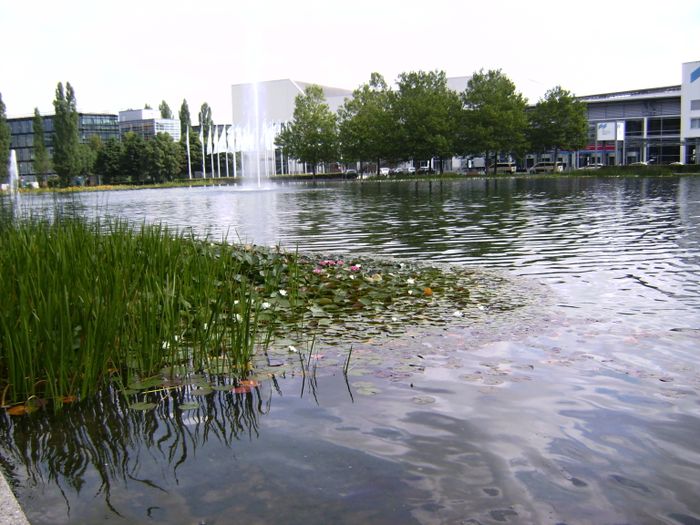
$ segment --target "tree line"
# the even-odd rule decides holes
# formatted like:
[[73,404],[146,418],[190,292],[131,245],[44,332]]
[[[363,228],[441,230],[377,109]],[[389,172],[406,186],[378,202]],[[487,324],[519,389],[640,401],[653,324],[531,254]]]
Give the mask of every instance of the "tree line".
[[448,87],[446,74],[442,71],[401,73],[393,90],[379,73],[372,73],[369,81],[355,90],[352,98],[348,98],[336,114],[327,106],[321,86],[312,85],[296,98],[293,119],[277,137],[276,144],[288,156],[310,164],[314,174],[319,163],[341,160],[347,162],[386,162],[439,160],[460,156],[482,156],[495,161],[502,156],[521,157],[527,152],[554,151],[555,159],[559,151],[581,149],[587,142],[586,108],[573,94],[559,86],[549,90],[535,106],[529,107],[526,99],[517,91],[513,82],[499,70],[481,70],[471,77],[464,92],[458,93]]
[[[368,82],[358,87],[335,114],[329,107],[320,86],[312,85],[296,98],[292,121],[286,124],[275,142],[286,156],[309,164],[315,175],[319,162],[370,162],[380,166],[382,162],[423,161],[437,159],[442,170],[442,160],[457,156],[482,156],[487,158],[486,166],[504,156],[518,158],[529,152],[559,151],[581,149],[587,142],[586,106],[560,86],[550,89],[538,103],[531,107],[509,78],[499,70],[481,70],[472,76],[463,92],[458,93],[448,87],[446,74],[441,71],[400,73],[393,90],[379,73],[372,73]],[[96,134],[81,143],[75,92],[70,83],[58,83],[55,93],[53,155],[49,155],[44,140],[43,120],[37,108],[34,115],[34,170],[36,174],[56,173],[61,185],[71,185],[79,176],[98,175],[104,184],[164,182],[187,175],[186,136],[192,125],[188,102],[184,99],[178,114],[181,127],[181,140],[177,143],[168,134],[159,134],[152,140],[144,140],[139,134],[127,133],[119,140],[113,138],[104,143]],[[0,93],[0,181],[6,178],[10,139],[4,104]],[[197,135],[190,133],[190,157],[193,170],[202,166],[202,145]],[[197,115],[203,136],[207,137],[213,124],[211,107],[205,101]],[[163,100],[159,107],[162,118],[173,118],[173,112]]]
[[[34,173],[44,178],[51,173],[56,173],[58,185],[65,186],[73,184],[82,177],[97,176],[103,184],[165,182],[187,175],[186,142],[189,133],[191,163],[194,169],[201,167],[202,159],[201,143],[198,136],[191,132],[191,117],[187,101],[183,100],[178,115],[181,127],[181,140],[176,143],[169,134],[159,133],[151,140],[146,140],[140,135],[129,132],[119,139],[112,138],[104,142],[99,135],[91,134],[86,141],[81,141],[75,90],[69,81],[64,85],[60,81],[56,88],[54,102],[52,154],[50,154],[45,139],[44,119],[36,107],[33,119],[33,161]],[[0,180],[7,179],[11,133],[6,114],[6,108],[0,92]],[[200,127],[206,137],[213,124],[211,107],[205,102],[201,107],[198,116]],[[173,113],[165,100],[159,106],[161,118],[173,118]],[[146,103],[145,109],[151,109]]]

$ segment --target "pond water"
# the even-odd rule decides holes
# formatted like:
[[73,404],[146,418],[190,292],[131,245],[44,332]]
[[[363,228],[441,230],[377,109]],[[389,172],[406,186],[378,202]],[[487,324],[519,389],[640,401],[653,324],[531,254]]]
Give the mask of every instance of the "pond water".
[[[538,523],[599,524],[700,524],[700,177],[650,178],[520,177],[439,181],[290,184],[261,190],[226,187],[88,193],[57,199],[62,207],[88,216],[109,215],[191,229],[198,235],[326,254],[369,254],[479,268],[506,274],[522,289],[532,288],[533,305],[512,313],[485,312],[482,318],[437,328],[413,327],[402,338],[369,340],[356,351],[365,362],[345,378],[338,367],[320,368],[317,376],[288,373],[272,378],[250,393],[213,392],[193,411],[177,411],[167,400],[148,414],[124,410],[123,401],[109,393],[41,421],[1,418],[0,461],[32,523],[356,523]],[[396,355],[412,358],[404,374],[385,373],[382,361]],[[57,204],[53,198],[23,196],[23,207],[50,212]]]

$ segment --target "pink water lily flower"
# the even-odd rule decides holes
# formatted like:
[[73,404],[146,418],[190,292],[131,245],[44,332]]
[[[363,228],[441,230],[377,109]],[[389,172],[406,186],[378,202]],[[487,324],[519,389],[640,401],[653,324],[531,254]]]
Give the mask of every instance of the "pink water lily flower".
[[318,267],[313,270],[314,275],[315,274],[319,274],[323,273],[323,269]]
[[361,269],[360,265],[353,265],[349,267],[350,271],[355,272],[359,271]]

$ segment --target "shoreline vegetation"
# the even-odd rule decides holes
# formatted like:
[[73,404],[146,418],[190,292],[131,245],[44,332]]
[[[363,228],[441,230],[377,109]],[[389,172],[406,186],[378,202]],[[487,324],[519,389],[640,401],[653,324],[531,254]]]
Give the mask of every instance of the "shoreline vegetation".
[[214,242],[160,225],[134,225],[122,220],[94,221],[56,214],[54,219],[15,217],[10,205],[0,206],[0,293],[4,303],[0,315],[0,405],[11,415],[24,415],[48,406],[54,409],[86,399],[107,387],[118,391],[134,410],[152,410],[174,390],[193,386],[192,397],[182,408],[196,408],[198,397],[220,389],[243,395],[258,387],[260,381],[285,373],[315,374],[320,349],[331,349],[337,359],[324,361],[346,376],[354,361],[353,345],[371,338],[400,336],[409,325],[439,326],[493,312],[509,311],[523,305],[528,298],[503,291],[504,278],[469,269],[446,268],[364,257],[318,257],[272,248]]
[[[309,173],[290,175],[277,175],[264,179],[272,183],[281,182],[342,181],[414,180],[444,180],[465,179],[481,177],[497,178],[501,179],[518,177],[531,178],[557,178],[570,176],[585,177],[612,177],[677,176],[700,175],[700,165],[668,166],[664,165],[650,166],[612,166],[593,169],[578,169],[556,174],[550,173],[530,174],[526,172],[518,172],[514,174],[498,174],[477,172],[461,173],[449,171],[442,173],[413,174],[403,173],[384,175],[371,174],[358,177],[355,173],[351,176],[338,172],[313,174]],[[71,193],[89,191],[98,191],[150,189],[182,187],[200,187],[243,184],[244,179],[231,177],[200,179],[179,179],[164,183],[142,184],[88,185],[63,187],[21,188],[20,193]]]

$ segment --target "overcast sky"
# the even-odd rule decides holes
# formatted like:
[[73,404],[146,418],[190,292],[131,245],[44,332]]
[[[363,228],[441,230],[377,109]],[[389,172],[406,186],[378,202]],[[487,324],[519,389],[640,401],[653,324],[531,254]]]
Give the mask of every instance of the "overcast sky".
[[465,76],[481,69],[501,69],[531,102],[536,102],[549,88],[559,85],[579,95],[680,84],[682,62],[700,60],[700,0],[590,0],[579,2],[557,0],[490,0],[482,2],[451,0],[189,0],[61,0],[0,0],[0,91],[9,116],[27,116],[37,107],[44,113],[51,113],[56,83],[70,81],[76,92],[79,112],[115,112],[148,104],[155,108],[165,99],[175,113],[186,98],[194,121],[202,103],[208,102],[217,123],[231,123],[230,85],[252,81],[287,78],[352,89],[367,81],[372,71],[380,72],[391,85],[402,71],[443,70],[450,76]]

